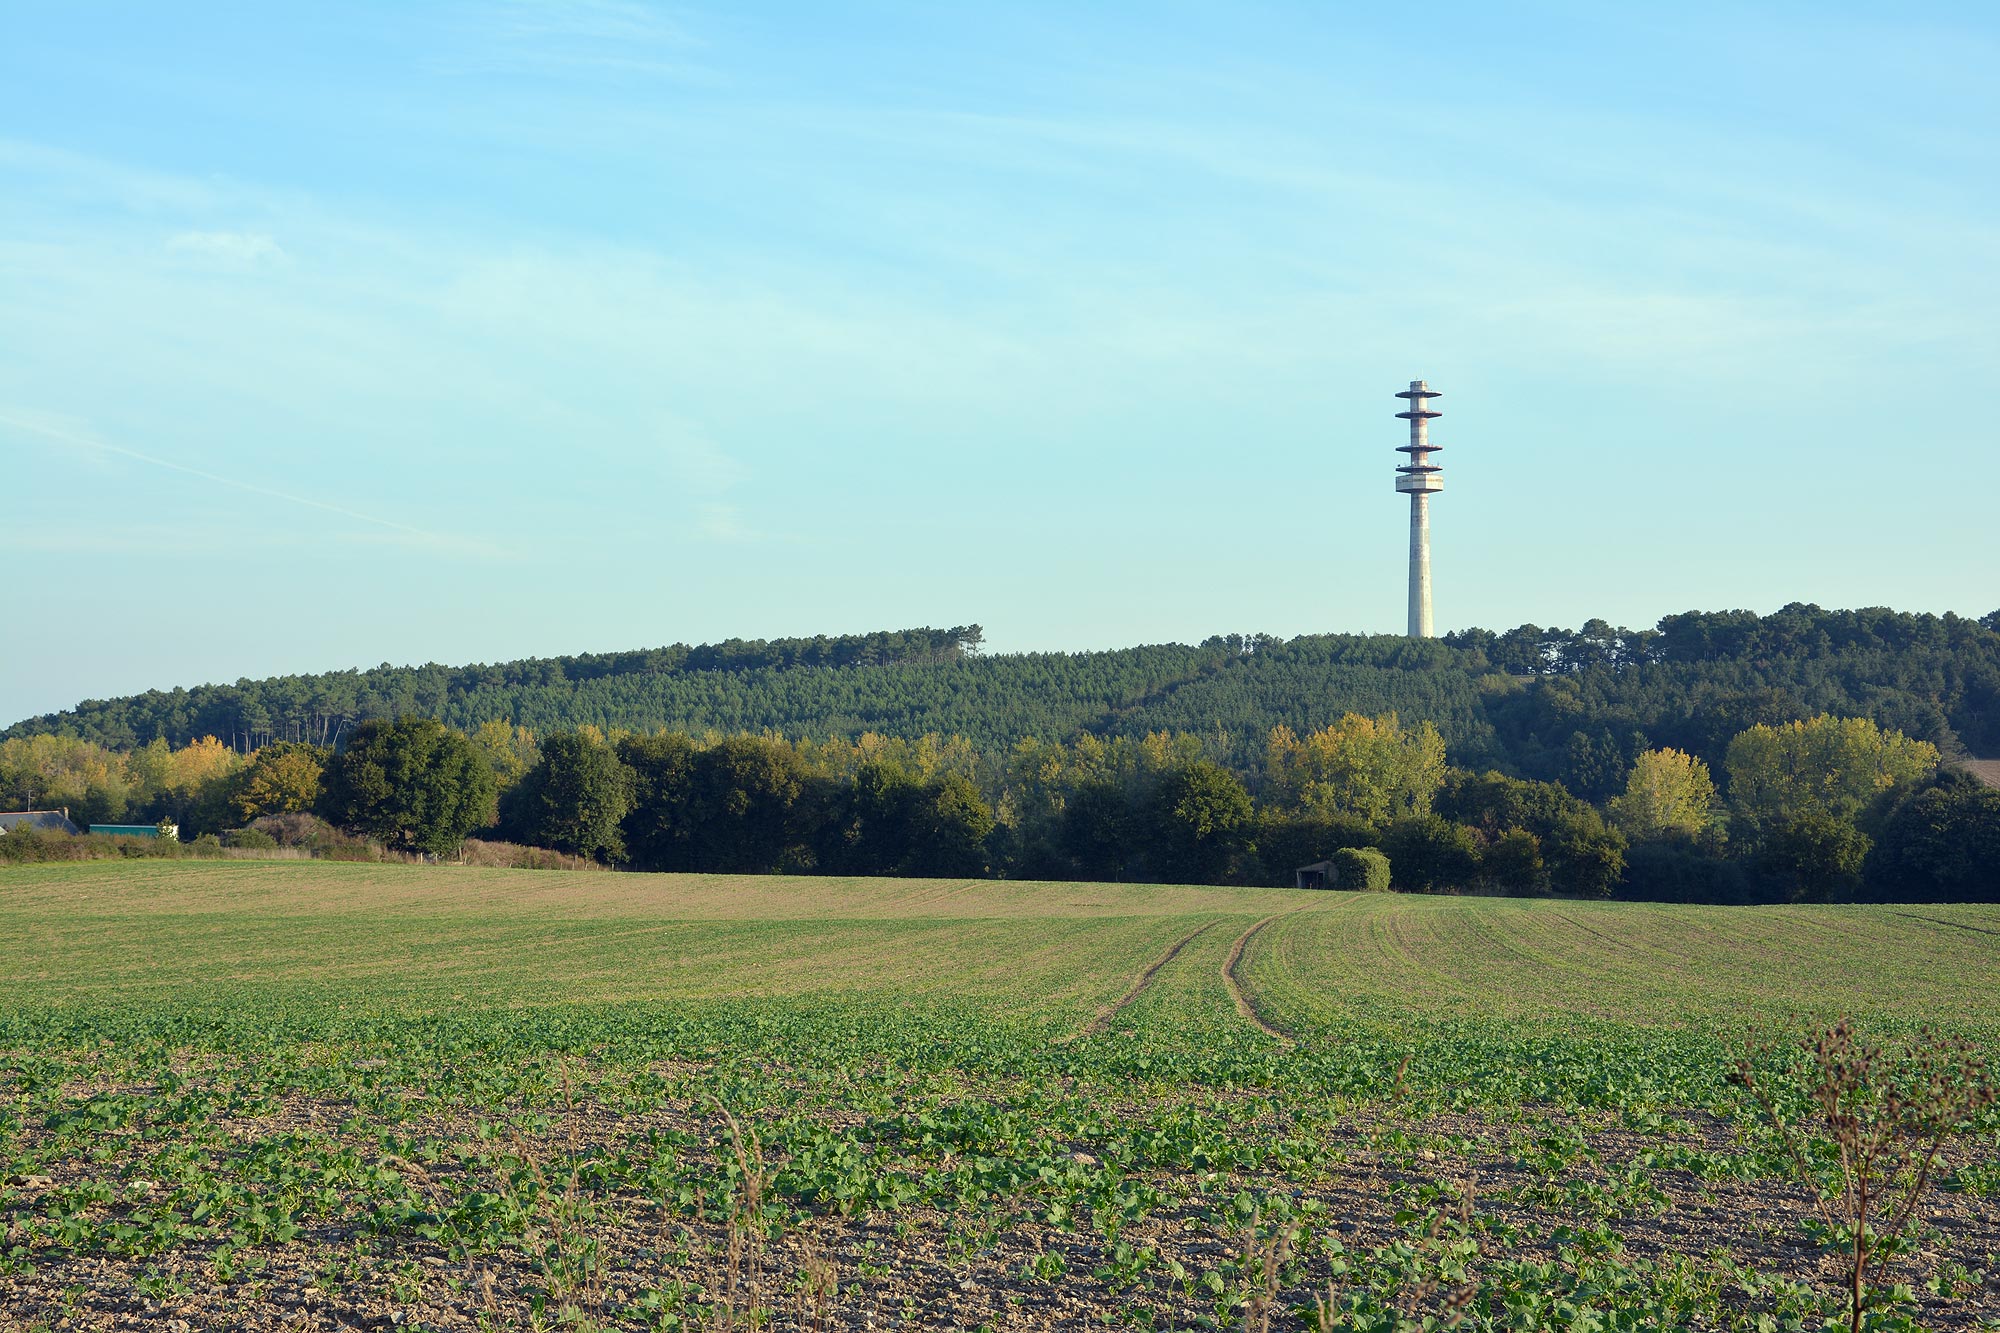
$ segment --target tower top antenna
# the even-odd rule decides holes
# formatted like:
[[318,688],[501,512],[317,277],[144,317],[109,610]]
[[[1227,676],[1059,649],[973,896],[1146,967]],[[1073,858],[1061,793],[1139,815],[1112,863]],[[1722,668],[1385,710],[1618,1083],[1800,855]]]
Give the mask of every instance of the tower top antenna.
[[1434,637],[1431,585],[1428,510],[1428,496],[1442,491],[1442,467],[1432,462],[1430,457],[1442,449],[1428,439],[1428,422],[1443,415],[1429,406],[1430,400],[1443,396],[1424,380],[1412,380],[1408,389],[1394,395],[1409,402],[1408,409],[1394,414],[1410,423],[1409,442],[1397,448],[1410,456],[1407,463],[1396,468],[1395,490],[1410,495],[1411,510],[1407,633],[1412,637]]

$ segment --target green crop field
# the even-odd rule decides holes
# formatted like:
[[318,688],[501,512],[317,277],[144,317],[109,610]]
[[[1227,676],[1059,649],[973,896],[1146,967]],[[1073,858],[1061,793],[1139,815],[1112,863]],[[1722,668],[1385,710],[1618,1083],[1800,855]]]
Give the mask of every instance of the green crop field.
[[[1844,1312],[1834,1251],[1790,1156],[1729,1073],[1743,1041],[1846,1015],[1879,1040],[1910,1041],[1923,1023],[2000,1055],[2000,908],[1959,906],[1713,908],[1126,885],[621,875],[271,861],[161,861],[0,869],[0,1325],[9,1328],[696,1328],[1817,1329]],[[2000,1328],[2000,1119],[1988,1110],[1950,1141],[1913,1236],[1893,1258],[1870,1328]],[[1783,1093],[1800,1072],[1782,1047],[1758,1065]]]

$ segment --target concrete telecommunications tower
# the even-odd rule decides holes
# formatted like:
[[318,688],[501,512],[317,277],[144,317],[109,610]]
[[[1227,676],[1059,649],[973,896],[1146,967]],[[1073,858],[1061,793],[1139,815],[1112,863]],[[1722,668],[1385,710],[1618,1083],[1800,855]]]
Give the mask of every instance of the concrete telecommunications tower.
[[1429,400],[1442,396],[1421,380],[1411,382],[1408,389],[1395,395],[1409,401],[1409,409],[1395,415],[1410,422],[1410,442],[1397,450],[1411,455],[1407,465],[1398,467],[1395,489],[1410,496],[1410,527],[1407,634],[1413,637],[1433,637],[1428,508],[1429,495],[1442,490],[1441,466],[1432,463],[1429,456],[1441,448],[1428,442],[1428,422],[1442,414],[1429,408]]

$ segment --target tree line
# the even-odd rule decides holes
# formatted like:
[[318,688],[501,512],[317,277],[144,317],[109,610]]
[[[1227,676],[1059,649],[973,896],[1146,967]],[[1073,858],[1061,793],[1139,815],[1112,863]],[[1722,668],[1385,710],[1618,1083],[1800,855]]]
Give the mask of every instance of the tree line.
[[176,750],[160,741],[122,757],[92,742],[43,735],[0,742],[0,802],[71,806],[86,821],[172,818],[193,834],[309,814],[402,851],[450,855],[469,834],[503,839],[644,870],[1287,884],[1297,868],[1359,852],[1399,890],[1743,902],[1850,897],[2000,899],[2000,796],[1944,763],[1935,745],[1863,719],[1828,716],[1747,726],[1728,739],[1719,765],[1672,746],[1643,748],[1619,769],[1611,794],[1595,803],[1558,782],[1457,765],[1438,726],[1390,714],[1349,714],[1309,731],[1273,727],[1251,766],[1222,763],[1211,738],[1187,732],[1023,740],[996,754],[961,738],[881,736],[795,740],[773,735],[567,730],[541,736],[496,720],[465,734],[423,716],[362,722],[336,747],[279,740],[244,756],[211,737]]
[[470,734],[493,720],[544,735],[591,726],[600,731],[779,734],[795,740],[879,734],[913,740],[929,734],[964,737],[983,752],[1002,753],[1025,739],[1140,738],[1158,732],[1198,734],[1210,759],[1246,775],[1256,769],[1273,727],[1307,734],[1351,713],[1429,719],[1440,731],[1455,766],[1559,783],[1597,805],[1615,796],[1639,754],[1674,748],[1718,770],[1737,732],[1829,715],[1862,718],[1932,744],[1947,756],[2000,752],[2000,612],[1983,619],[1793,605],[1774,613],[1685,612],[1638,631],[1592,620],[1576,631],[1527,625],[1503,632],[1469,629],[1434,640],[1352,635],[1216,635],[1197,645],[1166,644],[1095,653],[982,654],[979,626],[688,646],[453,668],[433,665],[246,680],[90,702],[10,727],[0,737],[69,736],[128,753],[160,741],[177,750],[211,735],[240,754],[277,740],[340,746],[363,721],[421,716]]

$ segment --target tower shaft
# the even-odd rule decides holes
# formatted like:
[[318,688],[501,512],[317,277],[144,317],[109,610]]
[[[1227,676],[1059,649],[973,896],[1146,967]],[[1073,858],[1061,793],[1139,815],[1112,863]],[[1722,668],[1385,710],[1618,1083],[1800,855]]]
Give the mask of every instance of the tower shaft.
[[1408,592],[1408,635],[1412,637],[1434,637],[1433,625],[1429,533],[1428,494],[1411,493]]
[[1396,395],[1409,401],[1409,410],[1396,414],[1410,422],[1409,443],[1398,450],[1409,455],[1409,462],[1397,468],[1396,491],[1410,495],[1410,526],[1407,634],[1412,637],[1434,637],[1433,621],[1428,502],[1430,495],[1442,490],[1441,467],[1431,461],[1431,455],[1440,449],[1428,439],[1428,422],[1442,414],[1430,408],[1429,401],[1440,396],[1422,380],[1410,382],[1409,389]]

